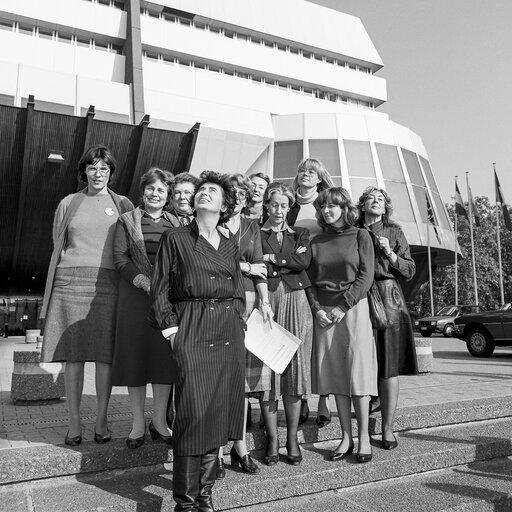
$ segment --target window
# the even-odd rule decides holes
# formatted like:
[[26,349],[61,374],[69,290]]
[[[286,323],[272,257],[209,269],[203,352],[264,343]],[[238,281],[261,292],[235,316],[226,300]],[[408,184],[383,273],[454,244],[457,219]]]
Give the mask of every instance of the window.
[[12,31],[13,25],[13,23],[5,20],[0,20],[0,28],[1,30]]
[[32,36],[33,34],[33,27],[28,25],[20,24],[18,24],[18,32],[21,34],[29,35]]
[[244,40],[246,41],[248,40],[248,36],[244,34],[237,33],[237,34],[236,38],[240,40]]
[[357,203],[358,199],[362,194],[365,189],[370,186],[377,186],[377,181],[373,178],[362,178],[350,177],[349,179],[351,187],[351,197],[353,202]]
[[59,32],[57,33],[58,41],[60,42],[68,44],[71,44],[73,40],[73,36],[69,34],[61,33],[63,32]]
[[53,38],[53,31],[49,29],[43,28],[40,27],[38,30],[38,35],[40,38],[52,40]]
[[78,38],[77,36],[76,41],[77,46],[89,48],[90,46],[90,39],[82,38],[83,37]]
[[329,171],[332,176],[340,176],[341,172],[339,152],[338,143],[338,139],[311,139],[309,142],[309,154],[311,158],[316,158],[322,161],[322,162]]
[[299,163],[303,157],[303,140],[296,140],[292,141],[274,142],[274,170],[273,179],[276,180],[287,178],[294,179],[296,175],[296,170]]
[[397,147],[380,143],[375,143],[376,147],[377,153],[384,179],[397,181],[405,183],[405,180],[399,157]]
[[[396,217],[406,222],[415,222],[415,219],[409,194],[409,191],[406,184],[393,181],[385,180],[385,188],[391,199]],[[381,160],[380,155],[378,160]]]
[[418,161],[417,156],[414,152],[402,148],[402,153],[409,176],[412,184],[424,187],[426,186]]
[[117,54],[122,55],[123,51],[123,47],[121,46],[112,44],[111,46],[110,44],[110,51]]
[[304,50],[302,50],[302,56],[305,58],[311,59],[312,55],[312,53],[308,51]]
[[109,45],[110,44],[97,41],[95,41],[94,44],[94,48],[101,51],[108,51],[109,49]]
[[366,141],[344,140],[344,145],[349,175],[356,177],[367,177],[365,178],[375,177],[375,172],[373,160],[371,152],[370,143]]
[[235,35],[235,32],[231,30],[224,29],[224,36],[229,38],[233,39]]

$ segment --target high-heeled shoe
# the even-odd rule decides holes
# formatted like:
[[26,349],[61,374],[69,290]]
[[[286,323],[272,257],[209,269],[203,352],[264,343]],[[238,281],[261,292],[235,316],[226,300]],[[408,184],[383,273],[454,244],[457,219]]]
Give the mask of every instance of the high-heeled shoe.
[[132,438],[128,437],[126,440],[126,444],[128,448],[132,449],[136,449],[141,447],[144,444],[145,440],[145,435],[146,433],[144,429],[144,432],[142,436],[137,438]]
[[339,452],[335,451],[329,456],[329,460],[334,462],[342,460],[352,454],[354,449],[354,445],[352,445],[344,452]]
[[82,442],[82,434],[80,433],[79,435],[72,437],[69,436],[69,430],[65,437],[65,444],[69,446],[77,446],[81,444]]
[[218,457],[217,460],[216,475],[215,479],[217,480],[225,478],[226,474],[224,460],[222,457]]
[[111,441],[111,433],[109,432],[106,434],[105,435],[99,434],[96,432],[94,432],[94,442],[98,444],[103,444],[108,442]]
[[331,423],[331,417],[329,416],[322,415],[318,415],[315,421],[319,428],[322,428],[326,426]]
[[275,454],[268,454],[269,450],[270,444],[271,443],[267,442],[267,445],[264,458],[263,457],[263,462],[268,466],[272,466],[277,464],[279,461],[279,446],[277,449],[277,453]]
[[299,455],[290,455],[288,445],[286,447],[288,452],[287,457],[287,461],[289,465],[295,466],[299,465],[302,461],[303,458],[301,449],[298,446],[299,450]]
[[240,469],[244,472],[250,474],[256,474],[260,472],[260,468],[254,462],[249,454],[247,454],[242,457],[238,454],[234,445],[233,446],[230,452],[231,460],[231,465],[233,469]]
[[372,452],[368,453],[370,454],[365,454],[357,453],[356,458],[359,463],[366,463],[371,461],[372,459]]
[[307,421],[309,417],[309,408],[307,400],[303,400],[302,399],[301,404],[299,419],[298,424],[301,425]]
[[149,425],[149,430],[151,438],[154,441],[158,439],[159,439],[163,440],[166,444],[171,445],[172,443],[172,435],[167,436],[160,433],[154,426],[152,420]]
[[398,446],[398,442],[396,438],[397,437],[393,435],[394,439],[393,441],[388,441],[383,438],[382,439],[382,447],[386,450],[390,450],[394,449]]

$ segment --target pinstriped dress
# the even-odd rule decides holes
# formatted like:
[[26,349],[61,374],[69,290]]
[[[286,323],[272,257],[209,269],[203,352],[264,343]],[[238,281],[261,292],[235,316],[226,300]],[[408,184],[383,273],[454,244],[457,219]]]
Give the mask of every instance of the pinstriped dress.
[[176,406],[176,416],[174,428],[174,453],[179,456],[198,455],[226,444],[229,439],[242,439],[243,421],[245,370],[244,324],[242,318],[245,307],[244,292],[239,264],[239,250],[234,238],[221,235],[220,245],[217,250],[199,234],[197,225],[194,220],[191,225],[167,231],[162,237],[156,260],[151,292],[154,316],[161,330],[178,325],[174,348],[178,371],[175,402]]

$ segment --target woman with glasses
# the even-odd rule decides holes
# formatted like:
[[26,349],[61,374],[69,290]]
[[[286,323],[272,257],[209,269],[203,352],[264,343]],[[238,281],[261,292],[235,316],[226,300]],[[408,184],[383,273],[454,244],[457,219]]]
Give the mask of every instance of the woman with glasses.
[[[236,192],[237,199],[232,216],[224,225],[237,242],[240,250],[240,268],[242,272],[246,303],[244,320],[248,319],[254,308],[259,307],[265,319],[271,322],[272,315],[268,295],[266,279],[267,271],[263,258],[260,230],[256,222],[249,220],[240,214],[252,195],[253,185],[247,177],[241,174],[232,174],[229,178]],[[270,390],[270,371],[258,358],[246,350],[246,403],[244,421],[245,428],[247,424],[248,400],[248,394]],[[248,453],[245,438],[246,429],[244,428],[243,439],[234,442],[230,455],[232,467],[239,469],[247,473],[254,474],[260,472],[259,468]],[[221,478],[225,475],[221,449],[219,454],[217,478]]]
[[168,206],[173,177],[169,172],[153,167],[141,176],[140,189],[142,197],[141,205],[133,210],[122,215],[117,222],[114,240],[114,262],[120,274],[118,309],[116,328],[116,338],[112,370],[112,382],[114,386],[127,386],[130,399],[132,418],[132,428],[126,440],[128,448],[134,449],[144,445],[146,428],[144,410],[147,384],[151,384],[153,393],[153,415],[148,429],[153,440],[160,439],[170,445],[172,441],[172,434],[167,424],[167,406],[172,384],[176,376],[176,369],[171,350],[162,341],[160,333],[149,325],[148,320],[150,282],[157,250],[162,234],[173,226],[170,214],[165,210]]
[[85,362],[94,362],[96,369],[97,414],[94,431],[94,441],[100,444],[111,440],[107,419],[107,412],[111,389],[111,367],[114,346],[118,282],[119,277],[114,263],[113,244],[115,225],[120,215],[133,209],[133,205],[127,198],[115,194],[108,186],[116,169],[116,163],[109,149],[101,144],[87,148],[78,165],[79,180],[87,185],[82,191],[65,197],[59,204],[54,217],[53,230],[54,248],[50,263],[46,285],[41,318],[45,319],[44,336],[41,359],[45,362],[66,362],[64,378],[69,416],[69,427],[64,443],[73,447],[82,443],[82,428],[80,414],[80,405],[83,388]]
[[[320,160],[313,158],[307,158],[299,163],[297,170],[297,175],[292,185],[296,201],[291,207],[287,217],[287,221],[290,226],[295,226],[308,229],[310,236],[310,240],[316,235],[322,232],[322,229],[317,222],[315,201],[321,191],[334,186],[331,176]],[[328,404],[328,396],[322,396],[319,398],[316,422],[320,428],[331,422],[331,416]],[[309,413],[309,408],[306,399],[303,398],[299,423],[302,424],[308,419]]]

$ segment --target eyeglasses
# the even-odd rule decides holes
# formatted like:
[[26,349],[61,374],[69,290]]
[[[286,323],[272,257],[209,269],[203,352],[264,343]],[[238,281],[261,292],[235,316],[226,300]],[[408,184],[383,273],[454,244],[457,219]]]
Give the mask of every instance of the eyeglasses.
[[299,171],[298,169],[298,174],[306,174],[312,176],[316,175],[318,174],[316,170],[312,169],[300,169]]
[[247,194],[246,192],[242,190],[238,190],[236,193],[238,198],[242,200],[247,198]]
[[103,176],[107,176],[110,171],[110,167],[98,167],[91,165],[90,165],[86,167],[86,173],[91,176],[93,176],[98,172]]

